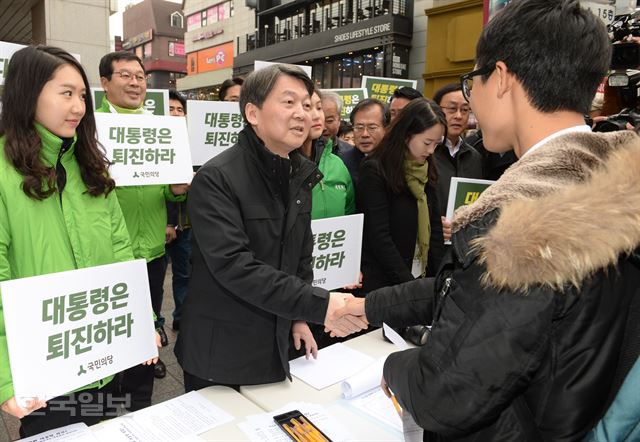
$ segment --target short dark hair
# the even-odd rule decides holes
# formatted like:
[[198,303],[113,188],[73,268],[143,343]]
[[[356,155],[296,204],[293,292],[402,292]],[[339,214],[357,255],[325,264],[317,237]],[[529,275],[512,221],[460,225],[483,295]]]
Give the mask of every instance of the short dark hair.
[[343,120],[341,120],[337,135],[338,138],[346,134],[354,131],[353,126],[352,124]]
[[219,101],[224,101],[225,98],[227,93],[228,89],[234,86],[242,86],[244,82],[243,78],[237,77],[233,77],[235,78],[228,79],[223,82],[220,88],[218,95]]
[[370,107],[375,106],[379,106],[381,110],[382,114],[383,126],[388,126],[390,119],[389,115],[387,111],[387,106],[381,101],[377,99],[372,98],[368,98],[359,102],[353,109],[350,114],[350,120],[351,124],[355,124],[354,121],[355,117],[358,112]]
[[[504,62],[509,70],[518,78],[533,107],[542,112],[566,110],[587,114],[598,86],[608,69],[611,58],[611,45],[603,22],[587,9],[581,7],[579,0],[514,0],[496,14],[483,30],[478,42],[476,52],[476,63],[478,68],[491,67],[499,61]],[[489,74],[482,77],[485,82]]]
[[107,169],[108,161],[96,138],[96,126],[89,82],[81,65],[74,57],[64,50],[56,47],[38,45],[26,47],[14,53],[9,64],[2,94],[3,111],[0,117],[0,136],[5,136],[4,153],[11,164],[23,178],[22,189],[27,196],[35,200],[44,200],[58,191],[55,166],[48,165],[41,159],[42,141],[34,125],[38,99],[46,83],[53,78],[60,67],[68,65],[74,68],[82,78],[86,90],[85,103],[85,112],[76,129],[77,138],[74,153],[79,167],[82,180],[89,194],[95,196],[106,195],[115,188],[115,183],[109,176]]
[[433,101],[440,105],[444,95],[448,94],[452,92],[462,91],[461,85],[458,81],[458,83],[451,83],[444,86],[439,89],[434,93],[433,97]]
[[122,60],[129,61],[137,61],[140,65],[143,71],[146,75],[146,71],[142,60],[138,56],[131,52],[125,51],[117,51],[106,54],[102,57],[99,64],[99,71],[100,77],[104,77],[110,80],[113,73],[113,62]]
[[390,100],[391,103],[395,98],[404,98],[408,100],[411,100],[424,97],[422,93],[411,87],[405,86],[394,90],[393,94]]
[[187,111],[187,103],[186,98],[182,94],[177,91],[170,89],[169,92],[169,100],[176,100],[180,102],[183,108],[185,115]]
[[[406,187],[406,181],[404,167],[404,162],[407,156],[408,147],[407,143],[410,138],[438,124],[443,126],[445,140],[447,133],[447,125],[446,118],[441,108],[433,101],[426,98],[420,98],[413,100],[404,108],[378,145],[375,151],[371,154],[371,158],[376,158],[389,187],[394,193],[401,193]],[[437,176],[433,156],[429,156],[427,160],[429,164],[429,181],[436,182]]]
[[295,78],[303,82],[306,89],[311,98],[315,90],[315,85],[308,75],[300,68],[294,65],[276,64],[258,70],[251,73],[244,81],[239,103],[241,113],[246,123],[248,123],[245,112],[245,108],[248,103],[252,103],[259,108],[262,108],[264,102],[273,89],[276,82],[280,76],[285,75]]

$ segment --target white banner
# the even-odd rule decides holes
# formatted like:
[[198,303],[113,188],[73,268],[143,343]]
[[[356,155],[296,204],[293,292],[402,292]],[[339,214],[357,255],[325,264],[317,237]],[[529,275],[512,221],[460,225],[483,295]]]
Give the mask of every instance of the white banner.
[[105,148],[107,157],[111,163],[109,171],[118,186],[190,183],[193,173],[185,118],[169,116],[103,113],[95,113],[98,139]]
[[13,54],[17,51],[25,47],[25,46],[17,44],[5,42],[0,41],[0,85],[4,85],[5,78],[10,60]]
[[37,397],[46,400],[69,392],[158,356],[145,259],[51,274],[0,282],[12,378],[15,395],[22,404],[28,398]]
[[234,102],[204,101],[191,100],[187,101],[187,120],[192,161],[195,166],[203,165],[209,160],[233,145],[237,142],[238,134],[244,127],[243,119],[240,113],[239,104]]
[[288,66],[295,66],[300,68],[306,73],[309,78],[312,78],[312,67],[307,65],[301,65],[286,63],[271,62],[265,61],[260,61],[256,60],[254,63],[254,70],[258,70],[272,65],[281,64]]
[[314,247],[312,265],[314,276],[313,285],[331,290],[358,283],[360,271],[363,222],[363,214],[355,214],[346,216],[312,220],[311,225],[313,236]]

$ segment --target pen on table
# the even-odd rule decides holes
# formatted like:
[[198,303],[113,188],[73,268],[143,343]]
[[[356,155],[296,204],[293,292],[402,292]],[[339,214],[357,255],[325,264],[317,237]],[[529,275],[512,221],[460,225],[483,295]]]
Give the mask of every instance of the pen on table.
[[289,435],[297,442],[302,442],[301,440],[292,430],[287,424],[283,424],[282,426]]
[[303,441],[318,442],[322,442],[327,440],[320,434],[316,428],[311,425],[308,421],[301,416],[306,422],[304,425],[299,422],[295,419],[290,419],[294,426],[294,431],[299,432]]
[[300,416],[301,421],[304,423],[304,427],[308,429],[310,429],[319,441],[319,442],[323,442],[327,441],[327,440],[319,430],[315,427],[307,420],[305,416]]
[[397,412],[400,417],[402,417],[402,409],[399,404],[394,394],[393,396],[392,394],[391,399]]

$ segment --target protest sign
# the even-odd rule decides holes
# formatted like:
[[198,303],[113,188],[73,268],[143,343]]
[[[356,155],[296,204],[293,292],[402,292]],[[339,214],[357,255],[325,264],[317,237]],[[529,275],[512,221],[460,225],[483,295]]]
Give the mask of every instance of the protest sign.
[[[164,89],[147,89],[143,105],[147,111],[154,115],[169,115],[169,99],[168,90]],[[100,108],[102,104],[102,100],[105,95],[104,90],[99,88],[92,88],[91,91],[93,95],[94,109]]]
[[286,63],[271,62],[265,61],[260,61],[256,60],[254,63],[254,70],[258,70],[272,65],[278,64],[282,64],[288,66],[295,66],[300,68],[306,73],[309,78],[312,78],[312,67],[307,65],[297,65]]
[[244,126],[238,103],[232,102],[195,101],[189,100],[187,105],[188,111],[187,120],[192,161],[195,166],[202,165],[212,158],[233,145],[237,142],[238,134]]
[[330,290],[358,283],[360,271],[363,221],[364,216],[359,214],[345,216],[312,220],[311,227],[313,234],[314,249],[313,253],[312,264],[314,275],[313,286],[321,287]]
[[350,115],[354,107],[361,101],[368,98],[368,93],[367,89],[363,88],[353,88],[351,89],[327,89],[327,91],[331,91],[336,93],[342,98],[343,105],[340,117],[343,120],[350,120]]
[[461,206],[471,204],[477,200],[482,192],[495,182],[490,180],[473,179],[469,178],[453,177],[451,180],[446,215],[447,220],[453,220],[454,211]]
[[396,78],[377,77],[367,76],[362,76],[362,86],[367,89],[369,98],[377,99],[388,104],[390,101],[391,97],[396,89],[402,87],[411,87],[415,89],[417,86],[417,80],[402,79]]
[[145,259],[125,262],[0,282],[7,341],[15,396],[22,402],[27,398],[49,399],[74,390],[158,356]]
[[111,164],[108,171],[119,186],[166,184],[189,183],[192,178],[192,166],[185,118],[178,117],[129,114],[95,113],[98,139],[105,148],[107,157]]

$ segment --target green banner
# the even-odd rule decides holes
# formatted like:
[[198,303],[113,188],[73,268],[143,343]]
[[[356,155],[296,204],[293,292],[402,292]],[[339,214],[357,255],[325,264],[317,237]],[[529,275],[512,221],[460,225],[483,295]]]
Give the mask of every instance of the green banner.
[[[143,107],[154,115],[169,115],[168,108],[168,90],[162,89],[147,89]],[[102,100],[105,94],[102,89],[92,89],[95,110],[102,105]]]
[[349,120],[351,112],[355,106],[361,101],[369,97],[366,89],[362,88],[346,88],[344,89],[326,89],[329,91],[335,92],[341,97],[343,105],[341,114],[340,118],[347,121]]
[[362,76],[362,86],[367,89],[369,98],[377,99],[388,104],[390,101],[391,97],[396,89],[402,87],[411,87],[415,89],[417,86],[417,80],[402,79],[394,78],[378,77]]

